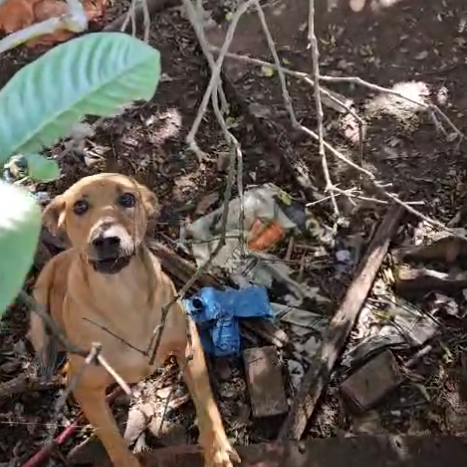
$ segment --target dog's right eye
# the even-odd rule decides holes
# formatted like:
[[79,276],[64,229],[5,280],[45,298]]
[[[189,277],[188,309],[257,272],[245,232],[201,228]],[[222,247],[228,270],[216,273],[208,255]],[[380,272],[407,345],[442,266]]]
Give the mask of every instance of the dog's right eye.
[[79,200],[74,203],[73,208],[74,213],[79,216],[85,214],[88,210],[90,206],[88,202],[84,200]]

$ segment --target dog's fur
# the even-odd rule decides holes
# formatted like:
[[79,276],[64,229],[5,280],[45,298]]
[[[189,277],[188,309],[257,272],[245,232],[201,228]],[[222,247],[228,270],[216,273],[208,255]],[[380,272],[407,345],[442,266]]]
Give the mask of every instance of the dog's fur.
[[[147,377],[171,355],[175,356],[179,364],[184,370],[184,378],[196,408],[199,431],[199,441],[203,451],[206,467],[230,467],[241,460],[227,439],[219,412],[211,391],[203,350],[194,322],[186,316],[180,301],[176,301],[169,311],[154,365],[150,367],[148,358],[136,349],[147,350],[154,330],[161,322],[162,308],[176,297],[174,284],[162,270],[158,261],[145,245],[144,240],[149,220],[156,214],[158,205],[155,195],[145,187],[123,175],[104,173],[82,179],[48,205],[43,214],[44,223],[54,235],[65,230],[72,247],[56,256],[44,267],[35,285],[34,296],[37,302],[49,310],[53,318],[64,330],[68,340],[73,344],[84,349],[91,349],[94,342],[102,344],[102,354],[123,379],[129,383],[135,383]],[[132,455],[119,431],[105,399],[106,388],[114,382],[112,376],[100,365],[88,365],[84,369],[73,392],[84,414],[95,429],[115,467],[140,467],[138,460]],[[38,355],[45,355],[48,341],[42,321],[33,312],[30,323],[29,338]],[[69,353],[67,375],[69,379],[82,370],[84,358]],[[191,335],[191,346],[188,341],[187,332],[188,327]]]

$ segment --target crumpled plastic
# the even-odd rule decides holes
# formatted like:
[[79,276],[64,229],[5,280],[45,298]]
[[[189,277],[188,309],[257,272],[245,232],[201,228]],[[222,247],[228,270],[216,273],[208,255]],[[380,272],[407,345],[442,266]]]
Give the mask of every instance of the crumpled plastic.
[[204,350],[208,353],[217,356],[239,355],[241,347],[239,320],[247,318],[257,318],[269,320],[273,319],[273,313],[265,287],[254,286],[240,289],[227,288],[223,290],[217,290],[211,287],[206,287],[190,298],[182,300],[186,310],[197,324]]

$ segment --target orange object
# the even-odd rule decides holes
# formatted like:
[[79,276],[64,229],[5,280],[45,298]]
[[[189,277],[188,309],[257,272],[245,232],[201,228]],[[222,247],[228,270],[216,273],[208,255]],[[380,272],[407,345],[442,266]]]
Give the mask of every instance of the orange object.
[[[63,0],[7,0],[0,5],[0,29],[6,33],[10,34],[35,24],[51,18],[58,17],[66,13],[67,5]],[[26,45],[31,48],[40,45],[50,45],[64,41],[74,36],[74,33],[65,29],[59,29],[51,34],[45,34],[27,42]],[[83,6],[88,20],[92,21],[103,15],[106,0],[83,0]]]
[[271,222],[270,224],[266,224],[262,223],[258,218],[253,223],[249,233],[252,237],[248,242],[248,248],[254,250],[258,250],[260,251],[265,250],[271,247],[281,239],[284,235],[284,231],[282,227],[276,222]]

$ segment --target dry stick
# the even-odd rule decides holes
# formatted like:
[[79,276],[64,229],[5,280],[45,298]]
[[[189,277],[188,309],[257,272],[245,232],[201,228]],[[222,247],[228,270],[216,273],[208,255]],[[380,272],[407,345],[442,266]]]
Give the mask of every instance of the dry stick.
[[[190,22],[194,29],[202,50],[208,62],[208,63],[212,73],[216,64],[212,53],[209,49],[207,41],[203,40],[204,34],[203,19],[199,16],[203,14],[202,6],[202,2],[198,1],[197,7],[198,11],[196,11],[191,0],[182,0]],[[223,88],[221,79],[219,77],[219,83],[216,91],[219,95],[221,102],[221,108],[223,112],[226,112],[228,108],[228,103]]]
[[[306,82],[309,86],[314,87],[314,81],[307,73],[289,69],[282,66],[279,67],[274,63],[244,55],[228,52],[225,57],[227,58],[252,64],[258,66],[263,66],[271,68],[277,71],[280,67],[284,73]],[[365,124],[361,117],[348,105],[324,87],[319,86],[320,96],[324,96],[335,104],[340,109],[339,112],[346,112],[352,115],[357,121],[359,125],[361,142],[363,139],[363,128]],[[209,49],[213,52],[219,53],[220,49],[216,46],[209,44]]]
[[222,65],[229,47],[233,39],[236,28],[241,17],[254,2],[256,0],[248,0],[239,6],[233,15],[232,19],[226,34],[226,37],[222,46],[220,53],[211,73],[211,77],[194,121],[190,130],[186,138],[186,141],[192,151],[200,158],[202,153],[195,140],[195,137],[206,111],[213,92],[217,87],[219,81]]
[[[263,31],[266,37],[270,51],[273,56],[276,70],[277,70],[281,86],[284,103],[289,115],[289,117],[294,127],[306,133],[318,142],[320,142],[320,139],[317,133],[299,123],[296,117],[286,81],[284,71],[281,65],[274,41],[269,30],[264,14],[260,7],[257,11],[262,25]],[[374,179],[374,175],[370,172],[354,163],[339,152],[322,138],[321,141],[325,148],[338,158],[345,161],[349,165],[357,170],[366,174],[370,179]]]
[[[146,15],[145,9],[147,9],[147,13],[149,14],[149,20],[157,12],[162,10],[168,7],[178,5],[180,0],[147,0],[147,3],[140,3],[135,7],[134,12],[134,21],[137,27],[140,23],[144,23]],[[126,28],[122,28],[123,23],[124,24],[127,17],[127,12],[125,12],[114,20],[114,21],[107,25],[102,29],[105,31],[119,31],[123,29],[123,32],[129,32],[128,29],[129,24],[126,24]]]
[[[221,53],[212,71],[211,78],[194,122],[186,139],[188,145],[198,156],[201,152],[197,145],[195,138],[201,121],[206,111],[209,100],[212,99],[214,111],[223,132],[228,141],[233,144],[235,150],[230,153],[226,188],[224,193],[223,208],[221,222],[221,234],[218,243],[208,259],[196,272],[169,303],[162,308],[162,316],[160,325],[155,328],[149,345],[147,351],[150,356],[150,365],[154,363],[168,314],[172,305],[182,298],[191,287],[197,280],[199,276],[207,270],[214,259],[225,244],[226,231],[229,209],[229,203],[231,198],[233,182],[235,175],[235,157],[241,158],[240,145],[236,139],[228,130],[225,122],[219,108],[217,100],[217,92],[221,69],[225,54],[232,40],[236,27],[241,16],[253,2],[255,0],[250,0],[238,7],[234,15],[225,40],[221,49]],[[201,30],[195,27],[195,33]],[[196,21],[200,20],[196,14]],[[199,37],[204,37],[202,33]]]
[[29,376],[21,373],[19,376],[4,382],[0,383],[0,404],[6,400],[24,393],[33,392],[55,388],[61,384],[62,380],[58,377],[54,377],[49,381],[45,381],[37,376]]
[[88,322],[93,325],[101,329],[113,337],[126,345],[132,349],[146,356],[147,354],[145,351],[140,349],[124,339],[115,333],[105,326],[99,324],[92,320],[88,318],[83,318],[83,320]]
[[323,121],[324,115],[321,101],[319,81],[319,53],[315,29],[315,9],[314,0],[310,0],[309,4],[308,37],[311,50],[313,69],[313,76],[315,84],[314,89],[314,95],[316,108],[319,154],[321,158],[322,168],[326,183],[326,191],[330,191],[332,204],[336,218],[339,216],[339,211],[333,189],[333,184],[331,180],[325,151],[324,144],[324,132]]
[[[200,267],[196,271],[169,303],[162,308],[162,313],[161,324],[154,329],[152,338],[147,350],[147,352],[150,356],[150,365],[154,363],[161,339],[168,313],[172,305],[182,298],[199,278],[202,275],[206,272],[214,259],[225,244],[225,240],[229,208],[229,203],[231,198],[233,182],[235,174],[235,158],[230,156],[229,163],[229,167],[226,186],[224,193],[223,210],[221,220],[221,235],[215,249],[205,263]],[[233,157],[236,154],[232,153]]]
[[327,333],[311,366],[305,375],[293,405],[280,431],[278,439],[282,440],[289,438],[297,440],[301,438],[308,422],[314,411],[316,404],[328,382],[332,370],[346,343],[348,337],[370,290],[383,260],[387,252],[392,236],[395,232],[404,212],[403,208],[396,204],[391,207],[384,218],[368,248],[367,252],[360,264],[357,272],[341,304],[330,323]]
[[434,120],[436,126],[440,127],[440,122],[435,118],[437,113],[463,141],[466,137],[453,123],[446,114],[441,111],[438,106],[426,103],[412,99],[398,92],[369,82],[364,80],[359,77],[337,77],[322,75],[319,76],[320,80],[323,81],[337,83],[353,83],[381,93],[389,94],[411,103],[427,111]]
[[[224,98],[225,103],[222,104],[224,108],[228,108],[224,92],[222,86],[221,78],[219,73],[219,85],[213,91],[211,97],[214,113],[223,133],[225,140],[231,143],[235,152],[237,163],[237,188],[240,206],[239,217],[240,234],[239,238],[240,246],[243,253],[244,246],[244,206],[243,173],[243,155],[241,149],[240,144],[233,134],[229,131],[218,102],[218,94]],[[212,71],[213,72],[215,65],[213,54],[209,51],[209,45],[204,30],[202,20],[199,19],[200,10],[197,15],[190,0],[182,0],[187,10],[189,19],[195,31],[198,41]],[[198,8],[202,8],[202,5],[198,5]],[[233,158],[230,163],[234,162]]]
[[[436,105],[426,103],[414,100],[407,96],[396,91],[366,81],[359,77],[336,77],[323,75],[319,75],[320,82],[343,83],[353,83],[384,94],[389,94],[413,104],[429,112],[431,111],[436,113],[452,128],[455,133],[463,139],[466,137]],[[308,73],[292,70],[264,60],[234,53],[228,52],[225,57],[259,66],[266,66],[277,70],[281,69],[284,73],[303,80],[313,87],[315,82]],[[320,87],[320,94],[327,97],[339,107],[352,115],[359,123],[363,127],[364,123],[357,113],[342,101],[336,97],[327,89]],[[210,44],[209,49],[214,52],[219,52],[219,48]],[[363,134],[359,135],[363,140]]]
[[214,259],[225,244],[225,237],[228,217],[229,203],[231,196],[233,183],[235,172],[235,160],[230,159],[226,188],[224,194],[223,208],[221,222],[221,236],[216,247],[206,262],[200,267],[196,271],[170,302],[162,308],[162,313],[161,324],[154,329],[152,338],[147,351],[150,356],[150,365],[154,363],[161,339],[168,313],[172,305],[182,298],[190,289],[200,276],[206,272]]
[[[466,238],[448,227],[441,222],[427,216],[411,206],[412,203],[408,203],[403,201],[396,195],[387,191],[381,182],[377,181],[374,174],[360,166],[356,164],[324,140],[324,146],[332,155],[368,178],[382,193],[386,197],[390,200],[402,205],[412,214],[430,224],[457,237],[465,239]],[[320,76],[320,80],[333,82],[334,81],[350,82],[358,84],[380,92],[390,94],[419,106],[427,111],[434,110],[452,127],[455,132],[463,138],[465,137],[460,131],[439,108],[415,101],[397,92],[365,81],[358,77],[338,77]],[[227,52],[226,57],[240,61],[254,64],[258,66],[268,66],[277,70],[279,75],[281,71],[284,73],[306,81],[313,86],[314,82],[307,73],[291,70],[283,67],[276,63],[272,63],[258,59],[242,55]],[[329,98],[335,103],[343,108],[359,121],[361,121],[360,117],[349,107],[326,90],[321,88],[319,93]],[[319,136],[314,132],[308,128],[298,123],[294,115],[290,115],[290,111],[288,108],[292,124],[304,132],[317,141],[319,140]],[[337,186],[332,189],[341,194],[348,195],[347,191],[340,190]],[[218,48],[211,45],[210,48],[212,51],[219,52]],[[283,96],[285,103],[287,100],[283,89]]]

